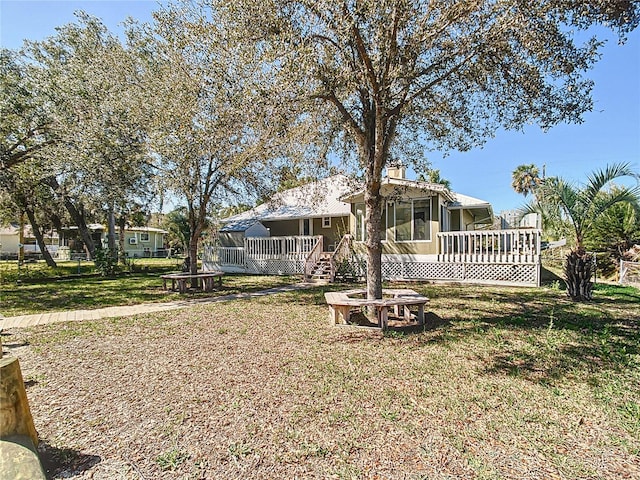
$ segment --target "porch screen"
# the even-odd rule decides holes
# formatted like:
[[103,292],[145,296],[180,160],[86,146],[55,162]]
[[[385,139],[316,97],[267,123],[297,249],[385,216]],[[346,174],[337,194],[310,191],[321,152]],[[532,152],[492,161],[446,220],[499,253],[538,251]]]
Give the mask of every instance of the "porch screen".
[[396,241],[409,241],[412,239],[411,230],[412,206],[411,202],[399,202],[401,201],[395,203],[395,237]]
[[417,200],[413,202],[414,240],[428,240],[431,238],[430,231],[430,200]]
[[430,199],[424,199],[422,200],[415,200],[411,202],[395,202],[395,241],[431,240],[431,203]]
[[[367,238],[365,218],[365,213],[366,209],[364,204],[356,204],[356,210],[355,241],[365,241]],[[383,205],[381,224],[381,240],[385,242],[387,238],[388,212],[386,201]]]

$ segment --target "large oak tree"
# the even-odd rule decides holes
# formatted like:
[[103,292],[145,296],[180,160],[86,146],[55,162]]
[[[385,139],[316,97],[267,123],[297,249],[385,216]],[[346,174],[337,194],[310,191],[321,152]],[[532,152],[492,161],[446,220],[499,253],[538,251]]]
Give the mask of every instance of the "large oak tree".
[[[582,122],[582,115],[592,108],[591,94],[592,84],[585,74],[598,58],[601,42],[594,37],[581,42],[579,33],[595,24],[603,25],[618,33],[621,39],[638,24],[640,4],[629,0],[382,0],[237,0],[233,2],[218,0],[184,2],[210,11],[210,26],[247,48],[245,58],[269,79],[264,85],[265,96],[279,99],[279,111],[315,122],[319,136],[324,135],[326,145],[337,139],[354,146],[360,171],[364,171],[368,259],[368,296],[381,297],[381,220],[384,201],[380,191],[383,170],[391,158],[409,160],[415,145],[441,150],[468,150],[482,144],[500,128],[519,129],[532,122],[546,129],[562,122]],[[206,38],[213,31],[202,25],[201,35]]]

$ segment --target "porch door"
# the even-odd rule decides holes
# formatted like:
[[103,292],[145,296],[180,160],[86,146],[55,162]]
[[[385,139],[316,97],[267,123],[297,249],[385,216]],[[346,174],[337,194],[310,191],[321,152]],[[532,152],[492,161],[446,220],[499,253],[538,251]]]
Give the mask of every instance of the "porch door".
[[304,219],[300,219],[299,222],[299,234],[302,236],[312,236],[313,234],[313,223],[312,219],[306,218]]
[[451,217],[451,212],[444,205],[440,205],[440,212],[441,232],[447,232],[451,230],[451,224],[452,226]]

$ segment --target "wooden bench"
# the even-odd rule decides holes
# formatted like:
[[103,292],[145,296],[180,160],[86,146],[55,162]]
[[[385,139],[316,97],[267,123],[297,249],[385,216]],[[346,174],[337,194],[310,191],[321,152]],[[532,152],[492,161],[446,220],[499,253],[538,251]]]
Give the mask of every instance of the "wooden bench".
[[407,321],[412,321],[412,316],[409,307],[416,306],[418,311],[415,317],[420,325],[424,325],[424,307],[429,299],[410,289],[383,289],[383,299],[367,299],[363,297],[367,293],[363,290],[350,290],[339,292],[325,292],[325,299],[330,309],[330,321],[332,325],[349,323],[351,315],[351,309],[355,307],[375,307],[379,327],[385,329],[388,324],[389,308],[393,308],[394,315],[401,316]]
[[167,281],[171,279],[171,290],[176,290],[176,284],[180,293],[185,293],[187,289],[187,282],[190,282],[195,279],[197,285],[200,281],[204,292],[213,291],[216,280],[219,288],[222,284],[222,277],[225,273],[221,271],[208,271],[194,274],[186,273],[173,273],[164,275],[160,275],[163,281],[163,288],[167,290]]

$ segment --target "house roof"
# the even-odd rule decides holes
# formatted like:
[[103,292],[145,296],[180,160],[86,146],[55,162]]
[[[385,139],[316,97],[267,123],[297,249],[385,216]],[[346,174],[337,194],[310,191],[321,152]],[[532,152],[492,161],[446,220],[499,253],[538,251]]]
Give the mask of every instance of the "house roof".
[[[125,226],[125,232],[139,232],[152,233],[152,232],[164,234],[170,233],[167,231],[159,228],[142,226],[130,227],[132,226]],[[95,223],[91,224],[87,224],[87,228],[91,231],[97,232],[100,231],[106,231],[107,229],[104,225]],[[67,226],[62,228],[62,230],[78,230],[78,226]],[[119,231],[118,227],[115,231]]]
[[486,223],[490,223],[493,216],[493,212],[491,204],[489,202],[466,195],[452,192],[454,196],[454,201],[449,204],[449,210],[461,210],[463,209],[471,212],[476,218],[476,222],[484,224]]
[[352,182],[345,175],[336,175],[281,192],[273,196],[271,200],[252,209],[222,220],[223,223],[254,220],[267,221],[290,219],[348,216],[350,212],[350,205],[341,200],[342,196],[352,190]]
[[492,208],[490,203],[486,201],[479,199],[466,195],[455,192],[455,193],[452,192],[454,196],[455,200],[449,204],[450,209],[454,209],[465,208],[465,209],[477,207],[478,208]]
[[224,225],[220,230],[220,232],[244,232],[253,226],[260,222],[254,219],[250,219],[246,220],[242,220],[232,221]]
[[0,235],[18,235],[19,233],[19,229],[16,225],[10,224],[5,226],[0,226]]
[[[11,223],[4,226],[0,226],[0,235],[5,236],[19,236],[20,232],[20,227],[16,224]],[[28,238],[33,238],[34,236],[32,226],[29,224],[24,224],[24,236]],[[45,231],[44,236],[48,238],[51,237],[57,238],[59,234],[55,231],[50,231],[50,230],[46,232]]]
[[[406,196],[407,194],[416,193],[422,194],[437,193],[441,194],[445,199],[451,202],[455,200],[454,194],[447,189],[444,185],[400,178],[388,177],[382,178],[381,190],[381,194],[385,197],[389,198]],[[350,203],[354,203],[363,201],[364,193],[364,188],[359,189],[343,197],[342,200]]]
[[127,226],[124,231],[135,232],[150,232],[161,233],[165,234],[170,233],[167,231],[159,228],[153,227],[147,227],[143,226],[137,227],[133,227]]
[[[350,203],[363,202],[364,190],[361,184],[357,184],[344,175],[336,175],[325,179],[278,193],[268,202],[221,221],[227,225],[220,231],[245,231],[256,221],[266,221],[333,216],[348,216],[350,212]],[[466,195],[450,191],[444,185],[392,177],[384,177],[381,187],[381,194],[387,198],[400,197],[415,197],[419,195],[439,194],[445,199],[452,210],[463,209],[470,211],[476,218],[482,220],[493,217],[492,207],[489,202]],[[237,222],[251,222],[246,224]]]

